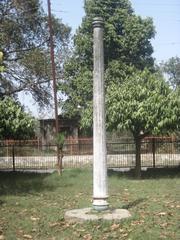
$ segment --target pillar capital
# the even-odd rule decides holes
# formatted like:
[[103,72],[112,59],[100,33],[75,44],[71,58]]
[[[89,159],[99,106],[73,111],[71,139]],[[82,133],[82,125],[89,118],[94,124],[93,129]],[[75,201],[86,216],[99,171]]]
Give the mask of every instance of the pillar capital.
[[93,28],[103,28],[104,24],[104,21],[102,17],[97,17],[93,18],[93,22],[92,25],[93,23]]

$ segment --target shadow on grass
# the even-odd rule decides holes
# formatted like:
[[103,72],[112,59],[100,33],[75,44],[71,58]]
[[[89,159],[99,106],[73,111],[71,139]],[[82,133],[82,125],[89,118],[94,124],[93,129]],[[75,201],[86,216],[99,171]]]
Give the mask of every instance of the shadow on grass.
[[52,183],[48,183],[44,181],[50,174],[48,173],[42,174],[37,173],[13,172],[0,172],[0,196],[5,195],[18,195],[30,193],[33,194],[37,192],[41,192],[46,190],[51,191],[53,191],[56,187],[56,185]]
[[[154,168],[156,169],[150,168],[145,171],[141,171],[141,179],[150,179],[155,178],[153,179],[166,178],[175,178],[180,177],[180,166],[178,167],[160,168]],[[111,176],[124,177],[131,179],[135,179],[135,173],[134,169],[132,169],[128,171],[123,172],[118,170],[118,169],[113,170],[109,169],[108,172],[108,176],[111,177]]]
[[70,173],[69,177],[71,178],[74,178],[79,177],[80,174],[84,173],[84,169],[82,169],[76,168],[78,169],[72,169],[74,170]]
[[0,198],[0,205],[2,205],[6,202],[4,200],[3,202]]
[[142,202],[143,202],[147,199],[145,198],[140,198],[127,204],[122,206],[122,209],[129,209],[138,205]]

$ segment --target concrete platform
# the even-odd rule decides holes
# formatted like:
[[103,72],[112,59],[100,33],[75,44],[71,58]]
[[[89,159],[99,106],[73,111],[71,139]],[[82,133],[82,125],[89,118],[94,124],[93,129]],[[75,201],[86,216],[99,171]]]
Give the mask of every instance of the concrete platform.
[[108,220],[106,221],[118,221],[131,217],[131,215],[128,210],[124,209],[110,209],[105,211],[99,212],[96,211],[91,208],[84,208],[82,209],[76,209],[67,211],[64,216],[67,221],[73,222],[77,222],[79,223],[87,221]]

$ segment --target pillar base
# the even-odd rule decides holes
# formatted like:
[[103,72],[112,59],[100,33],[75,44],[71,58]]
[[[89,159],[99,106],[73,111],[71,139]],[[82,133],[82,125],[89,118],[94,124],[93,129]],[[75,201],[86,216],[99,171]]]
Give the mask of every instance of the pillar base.
[[94,199],[93,202],[93,209],[97,211],[103,211],[108,210],[109,206],[108,201],[107,203],[106,199]]
[[124,209],[111,209],[106,211],[98,212],[94,212],[92,208],[83,208],[85,209],[81,209],[67,210],[69,211],[65,212],[65,216],[64,216],[67,221],[75,223],[81,223],[85,221],[113,221],[118,222],[126,218],[132,217],[128,210]]

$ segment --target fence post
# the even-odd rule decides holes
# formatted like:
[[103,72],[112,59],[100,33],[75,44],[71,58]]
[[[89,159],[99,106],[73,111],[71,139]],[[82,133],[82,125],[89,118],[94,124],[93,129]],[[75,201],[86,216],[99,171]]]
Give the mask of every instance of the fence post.
[[15,156],[14,145],[12,145],[12,151],[13,165],[13,172],[15,172]]
[[155,165],[155,138],[153,136],[152,141],[152,146],[153,160],[153,168],[157,167]]

